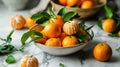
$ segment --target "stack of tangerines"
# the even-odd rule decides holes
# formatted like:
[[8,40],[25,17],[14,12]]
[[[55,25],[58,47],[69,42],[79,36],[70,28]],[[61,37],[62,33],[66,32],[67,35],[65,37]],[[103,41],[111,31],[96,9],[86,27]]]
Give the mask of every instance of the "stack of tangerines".
[[90,8],[94,7],[96,3],[95,0],[59,0],[59,3],[64,6],[70,7],[75,6],[79,6],[81,8],[87,9],[85,8]]
[[[48,24],[44,26],[38,25],[33,26],[31,29],[32,30],[34,30],[38,32],[41,32],[43,36],[43,38],[38,38],[40,39],[35,40],[35,42],[45,44],[46,46],[61,47],[67,47],[74,46],[80,43],[77,37],[76,38],[76,34],[84,35],[86,37],[88,36],[86,32],[82,29],[80,27],[78,23],[79,22],[73,21],[65,22],[63,18],[61,17],[63,16],[57,15],[56,14],[56,18],[50,18],[49,22]],[[87,38],[86,39],[87,41]]]

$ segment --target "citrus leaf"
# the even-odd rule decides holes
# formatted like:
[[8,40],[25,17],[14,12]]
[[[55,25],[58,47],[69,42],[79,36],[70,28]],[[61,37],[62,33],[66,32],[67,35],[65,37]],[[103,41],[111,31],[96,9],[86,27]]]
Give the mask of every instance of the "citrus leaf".
[[38,25],[42,26],[46,26],[49,22],[50,21],[46,21],[41,24]]
[[111,33],[107,35],[111,36],[109,37],[119,37],[117,33]]
[[112,8],[109,8],[111,7],[106,4],[104,7],[106,14],[107,18],[112,18],[113,17],[113,13]]
[[0,55],[4,55],[12,52],[15,50],[15,47],[11,45],[0,45]]
[[33,14],[31,18],[31,19],[36,21],[40,20],[44,18],[49,19],[50,17],[50,15],[46,12],[40,12],[36,14]]
[[71,11],[71,12],[66,13],[63,18],[65,22],[69,21],[71,18],[75,16],[75,12]]
[[8,55],[5,61],[9,64],[14,63],[16,62],[16,58],[15,60],[14,56],[10,55]]
[[93,28],[94,25],[93,25],[89,27],[85,30],[91,30],[89,29]]
[[120,47],[119,46],[116,50],[116,51],[120,51]]
[[62,7],[58,13],[58,15],[62,16],[63,17],[65,15],[66,11],[66,7],[63,8]]
[[60,63],[59,66],[60,67],[65,67],[64,64]]
[[100,18],[97,23],[97,25],[101,30],[102,28],[102,20]]
[[51,17],[54,18],[56,18],[56,16],[54,12],[54,6],[53,6],[49,8],[49,12]]
[[33,31],[29,31],[25,33],[24,33],[21,38],[21,41],[22,45],[25,45],[26,40],[35,32]]
[[11,31],[7,37],[6,42],[9,43],[11,42],[12,38],[11,37],[14,31],[14,29],[12,30]]

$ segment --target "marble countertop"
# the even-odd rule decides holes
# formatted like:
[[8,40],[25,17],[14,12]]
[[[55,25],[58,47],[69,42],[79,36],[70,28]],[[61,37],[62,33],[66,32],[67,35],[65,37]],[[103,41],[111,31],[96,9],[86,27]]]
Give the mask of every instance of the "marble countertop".
[[[112,38],[107,36],[107,32],[106,34],[105,32],[101,30],[95,25],[92,29],[93,30],[95,35],[94,39],[90,42],[88,46],[87,46],[82,50],[74,54],[66,56],[53,56],[48,54],[44,52],[34,45],[34,43],[31,43],[31,46],[30,46],[26,48],[24,53],[19,52],[15,52],[11,54],[16,58],[17,62],[12,64],[7,64],[5,61],[5,60],[7,56],[0,56],[0,67],[20,67],[20,62],[21,58],[25,55],[34,55],[39,61],[39,67],[59,67],[60,62],[61,63],[65,65],[65,67],[120,67],[120,52],[116,52],[118,51],[114,50],[120,46],[120,38]],[[29,14],[29,10],[17,11],[12,11],[8,10],[5,6],[0,3],[0,37],[4,38],[5,36],[6,38],[7,34],[13,29],[10,26],[10,19],[12,15],[16,14],[20,14],[24,16],[25,17],[27,17]],[[93,49],[93,47],[99,42],[106,42],[111,46],[113,53],[113,54],[109,62],[101,62],[94,59],[96,58],[94,58],[92,53]],[[16,46],[14,47],[19,47],[21,46],[20,39],[23,33],[27,31],[27,29],[22,29],[24,30],[16,30],[13,35],[12,37],[13,39],[12,43]],[[97,22],[93,20],[92,22],[91,20],[86,22],[88,26],[89,25],[92,25],[96,23]],[[2,43],[1,40],[0,43]]]

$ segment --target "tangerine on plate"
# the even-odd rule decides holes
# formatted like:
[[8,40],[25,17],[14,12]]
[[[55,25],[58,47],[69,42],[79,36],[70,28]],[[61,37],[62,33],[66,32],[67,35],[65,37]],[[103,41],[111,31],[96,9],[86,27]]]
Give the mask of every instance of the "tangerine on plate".
[[110,46],[106,43],[99,43],[94,47],[93,52],[93,54],[95,58],[96,59],[100,61],[107,61],[111,58],[112,54],[112,50]]
[[63,31],[59,37],[61,41],[68,35],[64,32]]
[[94,5],[92,1],[88,0],[84,1],[81,5],[81,8],[85,9],[92,8]]
[[48,46],[57,47],[61,47],[61,42],[59,38],[50,38],[46,41],[45,45]]
[[12,16],[12,18],[10,20],[12,28],[18,29],[22,29],[24,26],[26,22],[26,21],[22,15],[16,15]]
[[44,31],[44,35],[50,38],[59,37],[61,33],[61,27],[58,25],[54,23],[50,23],[48,24],[47,24],[43,30]]
[[67,6],[69,7],[77,5],[77,4],[79,0],[67,0]]
[[109,32],[109,33],[114,31],[115,30],[117,25],[115,21],[116,20],[110,19],[105,19],[103,22],[102,27],[104,31]]
[[79,43],[76,37],[74,36],[68,36],[64,38],[62,42],[62,46],[64,47],[68,47],[77,45]]
[[26,27],[30,29],[32,26],[36,24],[36,21],[31,19],[31,16],[28,16],[26,19]]

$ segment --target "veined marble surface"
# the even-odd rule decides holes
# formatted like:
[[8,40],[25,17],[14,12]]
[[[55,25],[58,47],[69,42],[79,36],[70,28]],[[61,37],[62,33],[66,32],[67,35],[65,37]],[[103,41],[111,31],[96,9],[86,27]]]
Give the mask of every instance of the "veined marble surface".
[[[20,62],[21,58],[25,55],[34,55],[39,61],[39,67],[59,67],[60,62],[61,63],[65,65],[65,67],[120,67],[120,52],[116,52],[118,51],[114,50],[120,46],[120,38],[112,38],[107,36],[107,32],[106,34],[105,32],[101,30],[95,25],[92,29],[93,29],[95,36],[93,40],[93,41],[90,42],[88,46],[87,46],[82,50],[74,54],[66,56],[53,56],[46,53],[45,53],[37,47],[33,44],[35,43],[31,43],[31,46],[27,47],[29,48],[26,48],[24,53],[19,52],[15,52],[11,54],[16,58],[17,62],[12,64],[7,64],[5,61],[6,57],[8,56],[4,55],[6,56],[0,56],[0,67],[20,67]],[[27,17],[29,14],[29,10],[19,11],[9,11],[6,7],[1,4],[3,3],[0,3],[0,37],[4,38],[5,37],[6,37],[9,32],[10,32],[12,28],[10,26],[10,17],[15,14],[20,14],[24,16],[25,17]],[[111,46],[113,53],[112,57],[109,62],[102,62],[95,60],[95,59],[92,54],[93,47],[99,42],[106,42]],[[13,39],[12,43],[16,46],[14,47],[20,47],[21,43],[20,44],[20,39],[23,33],[27,31],[27,29],[22,29],[24,30],[16,30],[13,35],[12,37]],[[87,21],[87,25],[92,25],[96,23],[96,21]],[[0,40],[0,44],[2,43]]]

